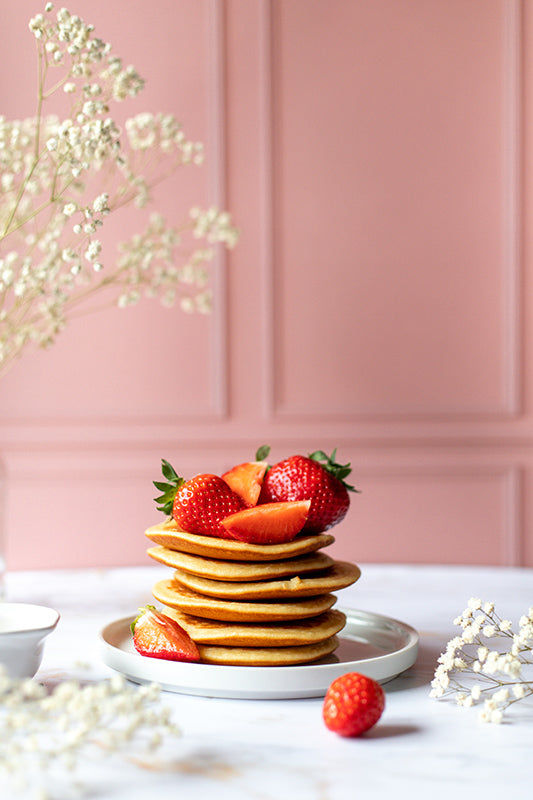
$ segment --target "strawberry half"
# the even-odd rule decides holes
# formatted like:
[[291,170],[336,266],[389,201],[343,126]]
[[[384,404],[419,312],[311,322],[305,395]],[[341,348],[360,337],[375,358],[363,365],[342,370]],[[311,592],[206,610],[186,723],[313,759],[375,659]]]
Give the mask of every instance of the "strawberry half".
[[309,511],[310,501],[267,503],[245,509],[232,515],[221,521],[222,526],[237,540],[252,544],[277,544],[293,540],[303,527]]
[[220,520],[245,508],[244,502],[228,485],[221,477],[211,474],[200,474],[188,480],[179,477],[169,462],[162,460],[162,471],[167,482],[154,481],[155,487],[164,493],[154,500],[159,503],[158,509],[172,517],[180,529],[190,533],[221,538],[233,538],[220,524]]
[[272,466],[267,472],[264,478],[259,503],[272,502],[310,500],[311,504],[307,520],[302,531],[309,533],[319,533],[327,530],[340,522],[346,516],[350,503],[349,491],[358,491],[343,481],[351,472],[350,464],[340,465],[335,462],[336,450],[329,457],[322,451],[316,451],[308,456],[294,455]]
[[156,658],[178,661],[196,662],[200,660],[200,654],[198,648],[187,632],[174,620],[158,611],[152,606],[147,606],[139,610],[141,611],[131,626],[134,647],[141,655]]

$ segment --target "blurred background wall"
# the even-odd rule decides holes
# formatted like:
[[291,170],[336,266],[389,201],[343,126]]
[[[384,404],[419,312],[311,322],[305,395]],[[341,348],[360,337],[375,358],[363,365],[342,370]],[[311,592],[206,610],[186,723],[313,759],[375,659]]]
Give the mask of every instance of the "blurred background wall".
[[[162,518],[151,501],[163,456],[186,478],[199,471],[218,472],[254,456],[258,444],[271,443],[273,461],[294,453],[337,447],[340,461],[353,463],[353,481],[360,490],[345,521],[335,531],[334,555],[357,561],[533,565],[533,425],[531,352],[531,120],[533,4],[530,0],[157,0],[115,0],[109,3],[71,0],[68,10],[95,24],[96,33],[146,78],[146,90],[124,110],[130,115],[143,110],[174,112],[191,138],[205,141],[208,161],[194,176],[181,174],[156,192],[157,207],[170,219],[191,205],[216,202],[232,210],[242,239],[230,256],[220,255],[212,273],[216,309],[211,316],[188,316],[147,301],[127,310],[111,309],[73,321],[50,351],[27,354],[2,381],[0,389],[0,450],[8,472],[7,555],[10,568],[146,564],[144,529]],[[26,22],[42,8],[32,0],[0,3],[0,113],[10,117],[32,116],[35,108],[35,46]]]

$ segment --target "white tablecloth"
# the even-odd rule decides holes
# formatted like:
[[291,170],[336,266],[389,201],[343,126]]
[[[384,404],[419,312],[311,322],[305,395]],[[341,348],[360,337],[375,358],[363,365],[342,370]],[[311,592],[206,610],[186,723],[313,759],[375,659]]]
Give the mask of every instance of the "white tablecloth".
[[[124,768],[110,773],[96,761],[89,774],[88,797],[112,800],[153,800],[159,790],[169,796],[242,800],[350,800],[354,798],[471,797],[531,796],[531,754],[533,750],[533,706],[516,707],[501,726],[481,722],[476,708],[466,709],[428,697],[436,659],[456,630],[452,623],[472,596],[495,601],[500,614],[515,621],[533,605],[533,570],[460,567],[363,565],[360,582],[338,593],[339,606],[374,612],[398,619],[416,628],[420,634],[420,652],[415,666],[386,685],[386,709],[379,724],[363,738],[345,740],[328,731],[321,720],[321,698],[290,700],[245,700],[210,698],[164,692],[183,734],[176,742],[173,763],[154,761],[152,770],[125,763]],[[51,605],[61,612],[60,624],[47,642],[38,679],[49,683],[65,678],[97,680],[109,677],[113,672],[102,662],[99,633],[106,623],[131,614],[151,600],[150,588],[159,577],[168,577],[168,567],[148,566],[132,568],[11,573],[7,579],[7,600]]]

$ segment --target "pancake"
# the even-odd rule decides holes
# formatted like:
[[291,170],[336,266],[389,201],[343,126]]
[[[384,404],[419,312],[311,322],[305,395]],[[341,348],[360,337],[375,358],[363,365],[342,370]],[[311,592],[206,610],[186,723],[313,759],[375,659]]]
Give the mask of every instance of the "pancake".
[[284,601],[274,602],[265,601],[251,602],[232,600],[223,600],[203,595],[188,588],[173,580],[160,580],[153,586],[152,593],[156,600],[166,605],[192,615],[212,619],[234,622],[259,622],[263,621],[268,623],[288,620],[303,619],[316,616],[331,608],[335,603],[337,598],[332,594],[328,593],[313,597],[296,598]]
[[219,559],[241,561],[271,561],[289,558],[316,551],[331,544],[336,540],[329,534],[322,533],[307,536],[299,535],[292,541],[275,545],[259,545],[249,544],[233,540],[188,533],[179,530],[173,520],[168,520],[162,523],[152,526],[145,531],[145,535],[156,544],[161,545],[172,550]]
[[266,561],[254,562],[237,562],[203,557],[181,552],[158,545],[147,550],[148,555],[155,560],[165,565],[179,569],[190,574],[209,579],[229,581],[252,581],[306,574],[324,569],[335,563],[331,557],[323,553],[310,553],[291,559],[286,559],[270,562]]
[[297,575],[291,578],[278,580],[269,580],[250,582],[235,582],[216,580],[195,576],[179,569],[174,571],[174,579],[182,586],[209,597],[227,600],[239,600],[258,601],[311,597],[339,590],[353,584],[361,575],[360,569],[355,565],[347,562],[335,561],[333,565],[322,571],[317,575],[305,576],[301,578]]
[[308,663],[319,659],[330,654],[338,647],[339,642],[338,637],[334,636],[321,642],[312,644],[292,647],[268,648],[225,647],[221,646],[203,645],[198,646],[202,662],[210,664],[240,666],[287,666]]
[[162,612],[177,621],[180,626],[184,628],[196,644],[205,644],[246,647],[274,647],[297,646],[319,642],[331,637],[343,629],[346,621],[345,615],[340,611],[333,609],[310,619],[272,624],[247,623],[235,624],[206,619],[183,613],[176,609],[165,607]]

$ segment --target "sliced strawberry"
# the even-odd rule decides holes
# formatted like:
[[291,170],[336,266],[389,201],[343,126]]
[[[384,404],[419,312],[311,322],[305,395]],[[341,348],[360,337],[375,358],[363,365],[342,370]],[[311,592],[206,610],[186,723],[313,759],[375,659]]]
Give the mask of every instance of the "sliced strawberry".
[[198,648],[187,632],[174,620],[158,611],[152,606],[140,609],[140,613],[131,626],[134,647],[141,655],[156,658],[178,661],[196,662],[200,660],[200,654]]
[[307,501],[267,503],[243,510],[221,520],[221,525],[227,530],[231,537],[243,542],[257,544],[272,544],[291,541],[302,529],[306,521],[311,502]]
[[163,494],[155,500],[160,504],[157,509],[173,517],[177,525],[186,532],[222,538],[231,538],[225,528],[220,525],[220,520],[246,507],[244,502],[228,485],[220,476],[206,473],[198,475],[187,481],[179,476],[168,462],[163,459],[162,472],[168,482],[154,482],[154,484]]
[[252,507],[256,505],[260,494],[264,476],[268,466],[266,462],[260,461],[246,462],[235,466],[231,469],[223,474],[222,478],[235,493],[240,496],[244,503],[248,507]]

